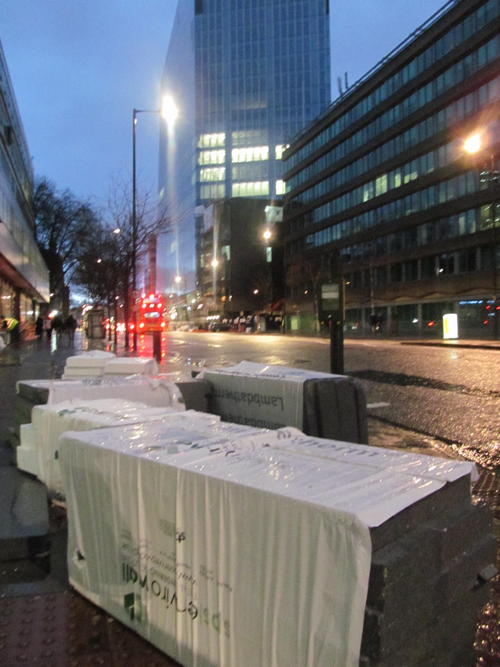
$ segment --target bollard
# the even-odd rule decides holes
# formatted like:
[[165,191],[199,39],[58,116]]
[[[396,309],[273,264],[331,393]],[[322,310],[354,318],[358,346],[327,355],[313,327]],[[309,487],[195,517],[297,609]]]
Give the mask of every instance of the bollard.
[[330,370],[332,374],[344,375],[344,351],[343,328],[343,321],[339,313],[335,313],[333,317],[330,320]]
[[161,331],[156,331],[158,332],[153,332],[153,356],[158,363],[161,363]]

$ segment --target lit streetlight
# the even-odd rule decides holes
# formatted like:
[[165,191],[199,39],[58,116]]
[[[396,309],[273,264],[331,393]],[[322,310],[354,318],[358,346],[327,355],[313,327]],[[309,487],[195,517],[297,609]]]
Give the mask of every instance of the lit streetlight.
[[463,148],[466,153],[473,155],[478,153],[483,148],[482,143],[482,138],[480,132],[475,132],[466,138],[463,143]]
[[[178,117],[178,110],[171,95],[165,94],[162,99],[162,104],[160,108],[156,109],[133,109],[132,118],[132,249],[131,256],[132,270],[132,290],[134,306],[133,319],[136,325],[135,301],[137,288],[137,236],[138,232],[137,225],[137,201],[136,150],[136,129],[138,113],[153,113],[161,116],[170,128]],[[133,341],[133,349],[137,350],[137,327],[134,326]],[[128,346],[128,337],[126,337],[126,346]],[[119,231],[114,230],[114,233],[119,233]]]

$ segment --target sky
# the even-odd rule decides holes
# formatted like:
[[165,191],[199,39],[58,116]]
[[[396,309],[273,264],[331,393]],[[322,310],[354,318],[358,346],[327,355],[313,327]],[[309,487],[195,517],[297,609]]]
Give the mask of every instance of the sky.
[[[50,179],[58,190],[69,189],[80,199],[104,209],[113,189],[131,182],[132,142],[132,108],[158,108],[160,99],[160,82],[177,0],[3,0],[0,15],[0,37],[10,73],[36,176]],[[442,0],[330,0],[332,52],[332,97],[338,96],[337,77],[347,73],[351,85],[444,4]],[[157,187],[158,117],[153,114],[140,114],[137,129],[137,174],[139,191],[154,193]]]

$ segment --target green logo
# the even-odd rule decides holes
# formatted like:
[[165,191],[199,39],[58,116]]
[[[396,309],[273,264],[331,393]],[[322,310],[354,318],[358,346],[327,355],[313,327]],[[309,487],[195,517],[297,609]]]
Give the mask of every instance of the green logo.
[[141,599],[134,593],[129,593],[124,596],[124,607],[131,621],[141,622],[143,614],[143,611]]

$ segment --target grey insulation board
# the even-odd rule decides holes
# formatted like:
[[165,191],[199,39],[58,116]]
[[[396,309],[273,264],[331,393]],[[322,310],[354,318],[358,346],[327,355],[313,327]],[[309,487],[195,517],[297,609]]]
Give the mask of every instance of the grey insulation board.
[[347,376],[334,376],[327,379],[306,379],[304,386],[303,406],[304,422],[303,429],[306,434],[325,438],[358,443],[368,443],[367,414],[367,407],[364,389],[358,381]]

